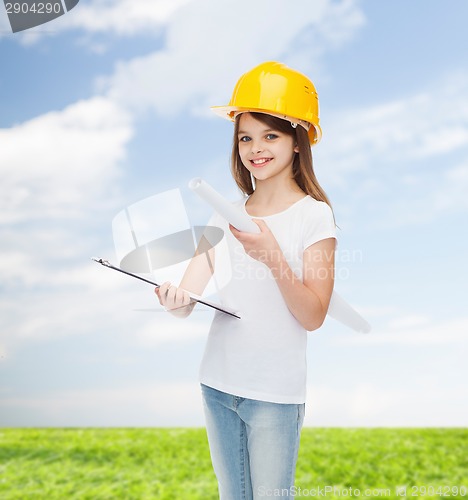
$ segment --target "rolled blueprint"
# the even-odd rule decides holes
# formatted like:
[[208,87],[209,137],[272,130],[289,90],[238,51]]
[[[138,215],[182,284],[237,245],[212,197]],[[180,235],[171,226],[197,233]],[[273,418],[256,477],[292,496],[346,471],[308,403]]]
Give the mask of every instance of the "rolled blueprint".
[[[189,188],[195,192],[215,210],[220,215],[240,231],[260,233],[260,228],[251,219],[248,214],[244,213],[227,200],[206,182],[200,178],[194,178],[189,183]],[[370,324],[337,293],[333,291],[330,302],[329,308],[327,314],[331,317],[357,332],[365,333],[369,333],[371,329]]]
[[256,223],[252,221],[248,215],[242,212],[236,207],[230,203],[220,194],[215,190],[206,182],[200,178],[194,178],[189,183],[189,188],[195,192],[205,201],[214,208],[219,215],[220,215],[239,231],[254,233],[261,233],[260,229]]
[[327,314],[331,317],[358,332],[363,333],[368,333],[371,331],[371,327],[369,323],[354,309],[334,290],[332,294]]

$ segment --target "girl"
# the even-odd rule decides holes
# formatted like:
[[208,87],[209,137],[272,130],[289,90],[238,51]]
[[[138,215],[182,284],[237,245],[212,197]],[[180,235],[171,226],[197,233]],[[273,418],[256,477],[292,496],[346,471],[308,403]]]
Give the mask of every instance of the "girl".
[[[260,234],[240,232],[215,213],[208,224],[224,229],[232,273],[230,281],[219,293],[224,303],[240,310],[241,320],[216,312],[210,330],[200,370],[200,380],[212,463],[218,482],[220,498],[224,500],[256,499],[270,496],[288,498],[295,495],[294,478],[305,405],[306,383],[306,351],[307,331],[317,330],[324,321],[332,292],[334,279],[335,224],[330,204],[313,171],[311,148],[321,137],[318,115],[318,99],[313,83],[305,76],[279,63],[266,62],[243,75],[237,83],[229,106],[213,109],[235,122],[232,156],[232,174],[244,197],[235,204],[253,218],[261,230]],[[189,265],[178,288],[167,282],[155,291],[161,304],[174,315],[186,317],[194,307],[186,290],[201,295],[220,257],[212,247],[208,252],[199,251]]]

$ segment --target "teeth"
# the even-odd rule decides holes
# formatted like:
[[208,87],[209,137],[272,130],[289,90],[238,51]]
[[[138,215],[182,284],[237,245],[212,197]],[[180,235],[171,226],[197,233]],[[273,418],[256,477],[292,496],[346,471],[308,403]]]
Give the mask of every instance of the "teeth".
[[257,160],[252,160],[253,163],[257,165],[260,164],[266,163],[269,159],[259,159]]

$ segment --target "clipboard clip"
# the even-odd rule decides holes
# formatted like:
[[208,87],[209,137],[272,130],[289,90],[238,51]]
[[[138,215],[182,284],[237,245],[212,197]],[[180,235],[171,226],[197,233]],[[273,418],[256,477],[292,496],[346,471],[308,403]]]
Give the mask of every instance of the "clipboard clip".
[[105,260],[101,258],[93,257],[91,257],[91,261],[92,260],[98,263],[107,267],[112,267],[109,261]]

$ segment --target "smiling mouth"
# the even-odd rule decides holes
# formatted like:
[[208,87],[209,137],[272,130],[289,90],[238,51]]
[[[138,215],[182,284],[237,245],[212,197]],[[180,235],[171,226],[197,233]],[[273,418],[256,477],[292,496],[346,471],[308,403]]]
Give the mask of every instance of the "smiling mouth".
[[272,158],[258,158],[260,159],[250,160],[250,163],[255,167],[261,167],[267,164],[268,162],[272,160]]

